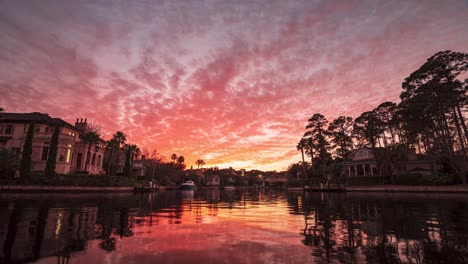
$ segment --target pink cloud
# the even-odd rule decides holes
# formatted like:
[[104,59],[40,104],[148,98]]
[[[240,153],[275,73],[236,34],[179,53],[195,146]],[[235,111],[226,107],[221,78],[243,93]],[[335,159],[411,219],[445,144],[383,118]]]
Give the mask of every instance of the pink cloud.
[[155,149],[167,157],[174,152],[185,156],[189,167],[197,158],[204,158],[209,165],[241,164],[249,168],[282,169],[301,156],[294,149],[298,139],[302,136],[307,118],[317,112],[323,113],[329,120],[341,115],[356,116],[386,100],[398,100],[401,81],[436,51],[448,49],[465,51],[468,33],[466,28],[468,5],[461,1],[427,1],[423,3],[382,1],[366,4],[361,2],[261,1],[240,3],[230,2],[166,2],[94,4],[47,2],[35,5],[25,5],[19,2],[4,2],[0,5],[0,106],[11,112],[41,111],[72,122],[79,116],[100,124],[103,135],[108,138],[118,129],[126,132],[130,141],[148,149]]

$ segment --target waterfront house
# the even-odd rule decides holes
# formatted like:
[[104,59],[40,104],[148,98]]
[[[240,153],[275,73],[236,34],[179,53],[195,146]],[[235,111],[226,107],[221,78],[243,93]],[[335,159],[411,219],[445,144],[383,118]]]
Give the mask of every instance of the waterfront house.
[[32,153],[32,171],[44,171],[49,153],[50,144],[53,132],[56,126],[60,128],[59,143],[58,145],[56,171],[58,173],[70,173],[72,170],[72,161],[74,157],[73,147],[79,139],[79,132],[77,128],[63,120],[58,118],[53,118],[46,114],[35,112],[33,113],[0,113],[0,145],[15,153],[21,153],[26,137],[29,126],[34,123],[35,124]]
[[[92,144],[91,148],[89,149],[90,153],[90,156],[88,160],[86,159],[88,151],[88,144],[79,138],[76,142],[73,149],[76,154],[74,161],[74,166],[73,170],[76,172],[83,171],[87,171],[91,174],[103,174],[103,164],[105,153],[105,141],[100,138],[97,143]],[[77,119],[75,123],[75,128],[77,128],[81,136],[89,130],[89,124],[87,123],[87,119]],[[85,164],[87,160],[87,167]]]
[[[53,118],[47,114],[35,112],[31,113],[0,113],[0,146],[1,146],[19,155],[22,151],[29,126],[34,123],[34,133],[32,151],[32,171],[44,171],[48,157],[50,148],[50,144],[54,130],[57,126],[60,130],[57,155],[56,172],[59,174],[67,174],[84,170],[87,152],[87,144],[83,142],[80,137],[87,125],[86,120],[76,121],[75,126],[59,118]],[[88,161],[89,163],[87,170],[90,174],[100,174],[102,171],[102,165],[104,153],[104,141],[100,140],[98,144],[94,144],[91,148],[91,155]]]
[[[350,156],[351,157],[350,161],[344,163],[348,177],[361,176],[371,176],[378,175],[377,165],[377,161],[374,155],[374,151],[368,147],[361,147],[353,151]],[[432,173],[431,164],[423,155],[417,155],[415,149],[408,149],[404,155],[404,159],[399,161],[399,169],[394,164],[390,166],[391,174],[406,172],[417,173],[424,175],[429,175]],[[376,148],[375,152],[383,151],[383,148]]]
[[216,174],[209,174],[205,176],[205,185],[208,186],[212,187],[216,187],[220,185],[220,177]]

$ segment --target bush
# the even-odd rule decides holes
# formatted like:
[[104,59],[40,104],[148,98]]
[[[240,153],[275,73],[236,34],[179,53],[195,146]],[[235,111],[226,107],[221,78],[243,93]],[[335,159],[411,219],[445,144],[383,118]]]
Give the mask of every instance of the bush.
[[389,177],[369,176],[360,176],[358,177],[348,177],[347,180],[347,184],[350,185],[365,185],[363,186],[378,185],[384,183],[384,184],[389,182]]
[[398,185],[422,185],[423,181],[422,179],[422,175],[418,173],[402,173],[400,174],[392,175],[392,183]]
[[42,173],[34,173],[28,177],[13,178],[5,179],[0,180],[0,184],[5,185],[41,185],[64,186],[92,186],[115,187],[132,187],[139,183],[139,179],[132,177],[101,176],[90,175],[76,174],[65,175],[51,176],[46,176]]

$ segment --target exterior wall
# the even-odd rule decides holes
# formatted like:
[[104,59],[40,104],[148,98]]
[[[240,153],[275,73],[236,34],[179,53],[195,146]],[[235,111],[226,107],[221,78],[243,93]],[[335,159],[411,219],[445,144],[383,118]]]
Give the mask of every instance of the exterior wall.
[[373,152],[369,150],[364,148],[362,148],[353,153],[351,159],[354,161],[370,159],[374,159],[374,157],[372,153]]
[[[104,174],[103,165],[105,149],[102,143],[95,145],[91,146],[90,151],[90,157],[88,161],[87,171],[91,174]],[[82,142],[76,142],[74,146],[74,153],[72,171],[85,171],[85,165],[87,157],[88,145]]]
[[214,176],[208,177],[206,180],[206,186],[219,186],[220,184],[220,180],[219,176],[215,175]]
[[[66,174],[84,170],[87,151],[87,145],[80,142],[78,130],[68,127],[62,126],[59,136],[59,141],[57,155],[56,172],[59,174]],[[44,171],[45,169],[48,156],[48,152],[53,133],[53,126],[45,124],[36,124],[33,140],[32,157],[32,171]],[[4,122],[0,124],[1,128],[0,131],[0,140],[7,138],[6,144],[2,146],[10,150],[21,152],[25,141],[29,124],[25,123],[16,123]],[[89,162],[88,170],[90,174],[99,174],[103,173],[102,167],[104,159],[104,146],[102,141],[100,144],[91,147],[91,156]],[[5,127],[10,125],[14,126],[13,133],[5,134]],[[81,159],[78,161],[79,154],[81,154]]]

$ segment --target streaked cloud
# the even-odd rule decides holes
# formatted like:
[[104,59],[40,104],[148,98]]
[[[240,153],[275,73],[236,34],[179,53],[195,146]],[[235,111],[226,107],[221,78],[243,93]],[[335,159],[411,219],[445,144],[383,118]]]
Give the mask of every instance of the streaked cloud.
[[185,1],[73,1],[43,1],[37,2],[5,1],[0,3],[0,105],[12,112],[41,111],[73,122],[79,116],[101,124],[105,138],[117,130],[126,132],[130,141],[150,149],[154,148],[167,157],[173,152],[185,156],[189,167],[198,158],[206,159],[207,165],[268,169],[281,169],[300,158],[294,148],[308,117],[319,111],[331,119],[341,115],[356,115],[386,100],[398,100],[402,80],[435,52],[448,49],[466,51],[468,40],[467,1]]

